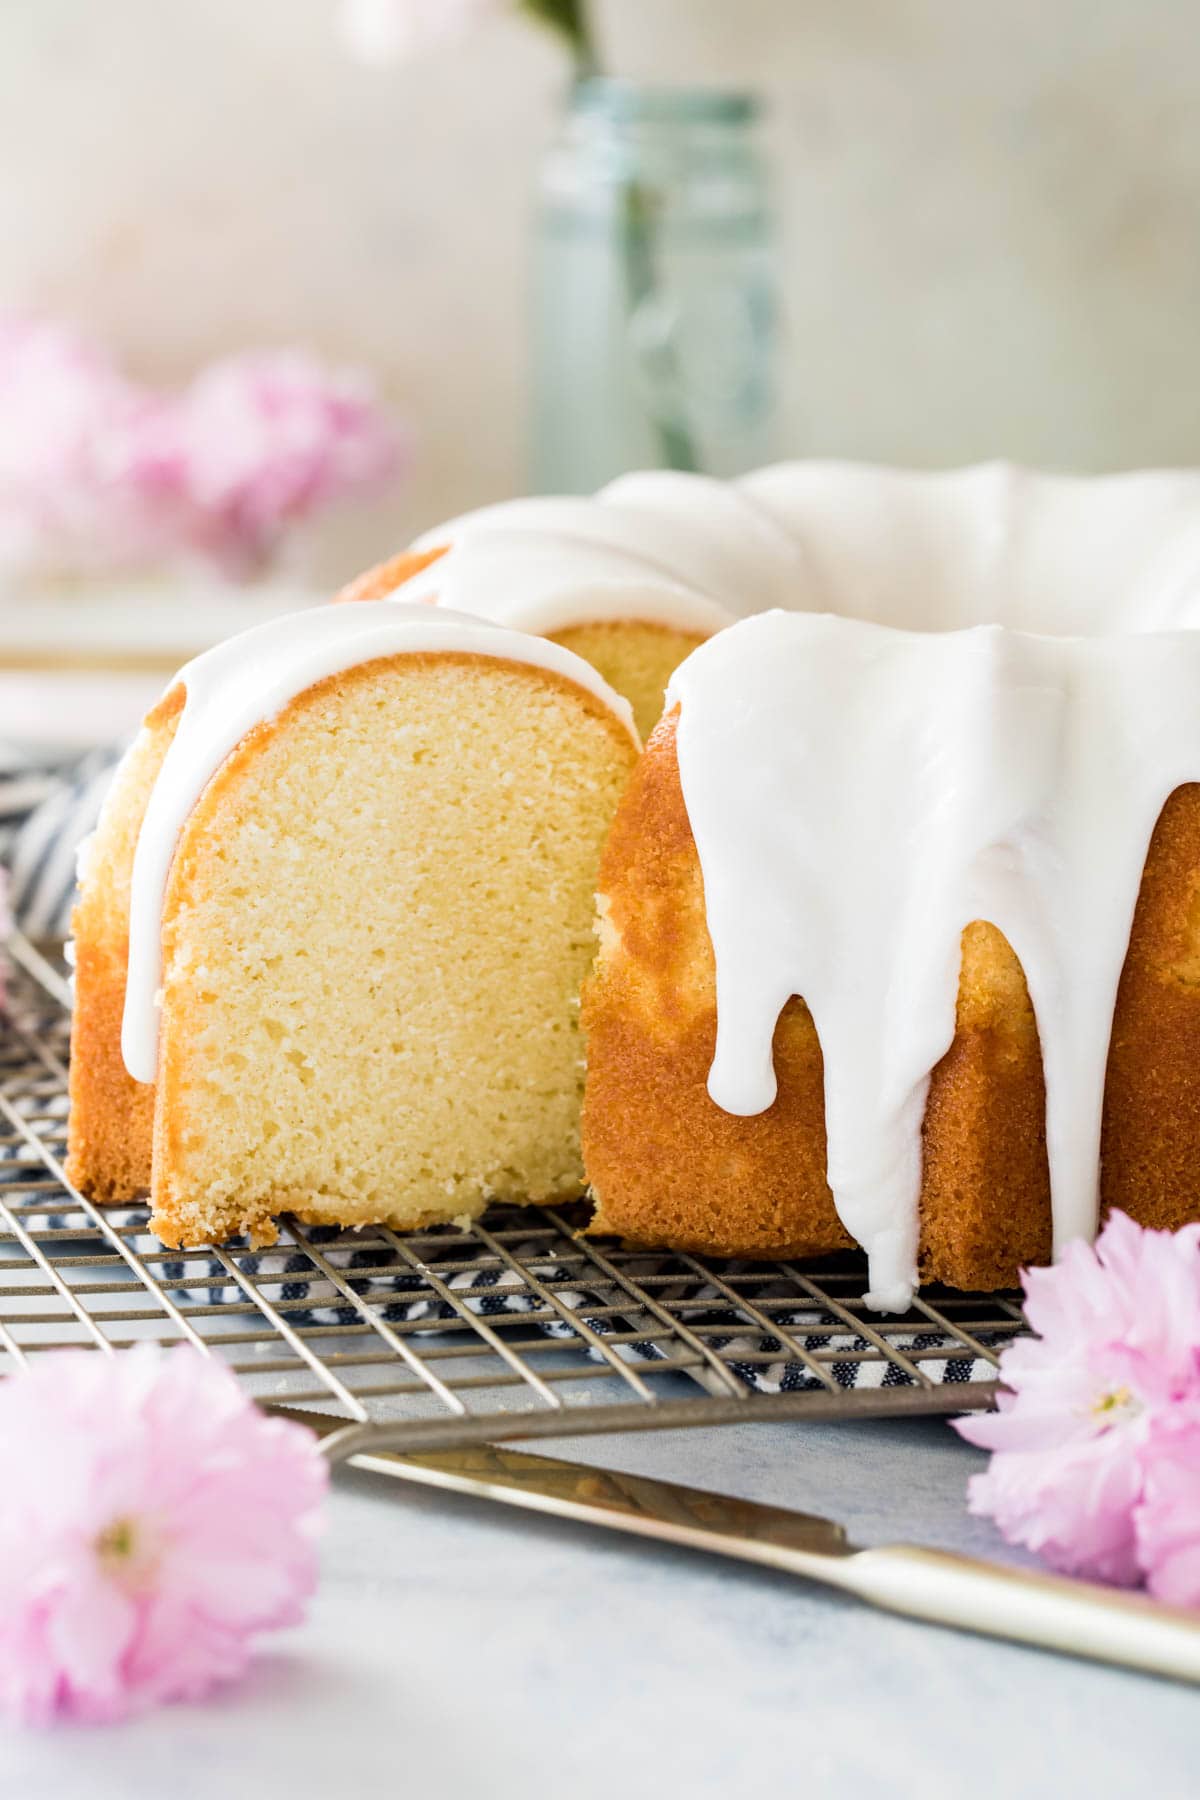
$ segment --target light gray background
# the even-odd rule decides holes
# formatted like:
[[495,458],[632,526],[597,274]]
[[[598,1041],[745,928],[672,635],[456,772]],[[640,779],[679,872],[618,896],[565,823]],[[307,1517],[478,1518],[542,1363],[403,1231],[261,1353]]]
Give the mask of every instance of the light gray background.
[[[1197,460],[1200,356],[1200,16],[1188,0],[596,0],[600,34],[613,68],[630,75],[756,82],[773,98],[789,333],[784,448],[937,464],[991,456],[1094,468]],[[529,26],[501,18],[458,46],[384,72],[353,65],[338,45],[335,0],[14,0],[0,8],[0,300],[84,316],[147,375],[178,378],[210,354],[247,343],[295,339],[374,366],[420,435],[421,457],[404,499],[329,540],[322,566],[332,580],[454,510],[519,490],[524,479],[527,198],[539,149],[551,129],[566,72],[563,57]]]

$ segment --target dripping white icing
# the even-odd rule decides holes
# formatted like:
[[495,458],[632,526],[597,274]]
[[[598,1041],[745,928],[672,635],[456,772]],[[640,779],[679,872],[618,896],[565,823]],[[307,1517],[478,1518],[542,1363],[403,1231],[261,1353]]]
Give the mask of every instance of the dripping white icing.
[[716,965],[717,1043],[708,1086],[715,1103],[737,1116],[763,1112],[776,1096],[771,1039],[782,1004],[800,994],[812,1013],[824,1056],[829,1181],[841,1219],[870,1255],[870,1304],[887,1311],[905,1305],[916,1278],[921,1127],[930,1072],[953,1039],[962,929],[975,918],[993,922],[1009,939],[1024,968],[1042,1040],[1055,1247],[1096,1230],[1101,1103],[1114,1002],[1150,833],[1173,788],[1200,775],[1200,633],[1083,639],[1040,637],[990,626],[930,636],[830,616],[771,613],[740,623],[703,646],[675,672],[667,704],[679,703],[678,750],[682,792],[699,854]]
[[171,685],[185,688],[185,704],[151,796],[138,838],[131,882],[128,968],[122,1030],[122,1050],[126,1069],[136,1081],[153,1082],[156,1072],[161,961],[161,914],[172,858],[182,827],[209,779],[249,730],[278,713],[294,697],[321,680],[378,657],[429,651],[469,653],[542,667],[583,687],[612,711],[636,740],[630,708],[587,662],[553,643],[442,609],[383,602],[319,607],[270,621],[225,641],[187,665]]

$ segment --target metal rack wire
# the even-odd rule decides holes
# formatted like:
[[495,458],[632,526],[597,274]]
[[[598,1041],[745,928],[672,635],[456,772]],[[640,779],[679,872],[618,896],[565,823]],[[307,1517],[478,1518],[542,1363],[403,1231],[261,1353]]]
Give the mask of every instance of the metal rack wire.
[[53,961],[19,941],[14,948],[8,1021],[0,1032],[0,1374],[49,1349],[83,1345],[105,1353],[139,1341],[190,1342],[228,1361],[256,1398],[404,1428],[404,1448],[802,1417],[856,1417],[957,1411],[990,1403],[999,1351],[1024,1325],[1014,1296],[925,1291],[904,1317],[880,1317],[862,1307],[862,1259],[846,1255],[814,1265],[708,1262],[688,1255],[638,1252],[581,1235],[583,1211],[496,1207],[466,1233],[449,1227],[402,1235],[382,1226],[347,1233],[283,1220],[279,1245],[263,1251],[239,1243],[182,1251],[164,1249],[148,1231],[145,1207],[99,1208],[70,1187],[63,1172],[70,997]]

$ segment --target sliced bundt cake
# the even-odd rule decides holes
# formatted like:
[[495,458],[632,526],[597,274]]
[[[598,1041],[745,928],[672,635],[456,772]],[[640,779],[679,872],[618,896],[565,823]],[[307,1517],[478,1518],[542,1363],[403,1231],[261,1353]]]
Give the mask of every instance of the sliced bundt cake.
[[918,1273],[968,1287],[996,1285],[1095,1226],[1100,1207],[1117,1204],[1155,1226],[1200,1216],[1194,1181],[1200,1142],[1200,474],[1160,473],[1082,480],[989,467],[938,475],[796,463],[725,485],[692,475],[630,476],[592,500],[519,501],[450,523],[346,591],[355,600],[201,659],[163,701],[125,766],[83,870],[70,1170],[89,1193],[118,1199],[151,1184],[158,1227],[170,1241],[246,1229],[262,1238],[283,1206],[316,1218],[409,1222],[478,1212],[489,1196],[546,1197],[579,1189],[577,988],[589,965],[588,896],[603,834],[635,758],[628,720],[599,670],[651,721],[670,670],[669,707],[621,803],[603,866],[600,959],[584,1008],[590,1044],[583,1155],[597,1200],[596,1226],[640,1243],[761,1257],[865,1245],[875,1305],[903,1305]]

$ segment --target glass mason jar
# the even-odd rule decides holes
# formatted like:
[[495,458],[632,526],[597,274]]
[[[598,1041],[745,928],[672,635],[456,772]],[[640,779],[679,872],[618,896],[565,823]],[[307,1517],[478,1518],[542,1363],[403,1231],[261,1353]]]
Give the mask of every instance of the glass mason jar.
[[757,103],[749,94],[716,90],[656,88],[589,78],[577,84],[560,133],[545,156],[540,180],[534,292],[532,483],[535,491],[587,493],[631,468],[666,467],[729,477],[770,460],[776,393],[776,276],[765,162],[757,143]]

